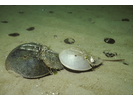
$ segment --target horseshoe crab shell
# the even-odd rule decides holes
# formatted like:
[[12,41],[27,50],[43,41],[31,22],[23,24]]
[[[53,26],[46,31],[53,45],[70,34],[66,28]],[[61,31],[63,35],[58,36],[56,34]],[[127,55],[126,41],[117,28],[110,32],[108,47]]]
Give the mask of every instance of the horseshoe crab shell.
[[9,54],[5,62],[5,66],[7,70],[10,70],[15,72],[19,74],[23,77],[28,78],[37,78],[42,77],[49,74],[53,74],[53,71],[57,70],[55,69],[59,70],[63,69],[63,67],[59,60],[58,56],[59,55],[55,53],[51,50],[47,48],[49,47],[40,44],[34,43],[24,43],[26,44],[22,44],[12,50]]
[[59,58],[62,64],[69,69],[76,71],[84,71],[92,69],[92,67],[94,67],[100,65],[102,62],[102,60],[97,57],[95,57],[91,55],[84,50],[80,48],[76,47],[72,47],[67,49],[66,49],[62,51],[59,55]]

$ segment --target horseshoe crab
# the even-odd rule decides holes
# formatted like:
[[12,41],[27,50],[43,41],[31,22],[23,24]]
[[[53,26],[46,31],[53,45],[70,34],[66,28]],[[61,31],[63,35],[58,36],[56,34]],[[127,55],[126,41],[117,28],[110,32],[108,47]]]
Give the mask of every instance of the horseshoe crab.
[[24,43],[26,44],[22,44],[17,47],[10,52],[5,62],[5,66],[7,70],[11,70],[17,73],[26,78],[38,78],[49,74],[53,74],[54,72],[54,71],[63,69],[63,67],[59,60],[58,55],[57,53],[56,53],[52,50],[47,47],[47,46],[35,43]]
[[92,68],[100,65],[100,63],[101,65],[103,61],[121,61],[125,59],[113,60],[103,60],[97,57],[91,55],[84,50],[80,48],[76,47],[72,47],[67,49],[66,49],[62,51],[59,55],[59,58],[61,62],[66,68],[76,71],[86,71],[92,69]]

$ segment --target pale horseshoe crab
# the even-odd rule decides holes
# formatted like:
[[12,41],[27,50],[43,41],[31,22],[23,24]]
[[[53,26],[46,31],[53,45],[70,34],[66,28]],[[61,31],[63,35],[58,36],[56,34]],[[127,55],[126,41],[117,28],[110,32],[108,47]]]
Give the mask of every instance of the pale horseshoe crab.
[[59,54],[59,58],[62,64],[67,68],[71,70],[78,71],[86,71],[92,69],[92,68],[100,65],[100,63],[101,65],[103,61],[122,61],[125,59],[110,60],[103,60],[98,57],[93,56],[88,53],[84,50],[78,47],[71,47],[69,48],[64,50]]

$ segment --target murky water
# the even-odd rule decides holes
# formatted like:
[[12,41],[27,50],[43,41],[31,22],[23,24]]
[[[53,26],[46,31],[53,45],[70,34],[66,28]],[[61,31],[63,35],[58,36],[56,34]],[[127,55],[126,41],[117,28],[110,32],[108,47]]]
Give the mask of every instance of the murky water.
[[[48,94],[53,95],[65,95],[84,94],[88,95],[93,94],[97,95],[97,94],[101,95],[111,94],[124,95],[128,94],[129,95],[133,94],[133,58],[133,23],[132,6],[64,6],[47,6],[0,6],[0,61],[0,94],[35,94],[44,95]],[[103,59],[125,59],[125,65],[121,62],[110,62],[104,61],[102,65],[96,68],[92,71],[85,72],[81,73],[77,73],[71,72],[65,69],[60,71],[55,75],[51,75],[38,79],[26,79],[15,75],[9,72],[5,69],[5,60],[8,55],[11,51],[13,49],[19,45],[27,42],[34,42],[43,44],[51,47],[55,52],[60,53],[64,49],[73,46],[77,46],[84,49],[94,55]],[[108,58],[102,51],[108,50],[112,53],[118,53],[114,57]],[[104,42],[104,38],[112,38],[115,40],[115,44],[109,44]],[[76,42],[72,44],[67,44],[63,41],[67,38],[73,38]]]

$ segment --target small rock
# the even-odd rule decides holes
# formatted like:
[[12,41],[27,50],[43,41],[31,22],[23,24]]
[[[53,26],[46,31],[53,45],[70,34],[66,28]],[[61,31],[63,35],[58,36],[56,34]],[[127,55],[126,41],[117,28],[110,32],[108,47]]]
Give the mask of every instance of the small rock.
[[54,38],[57,39],[57,35],[54,35]]

